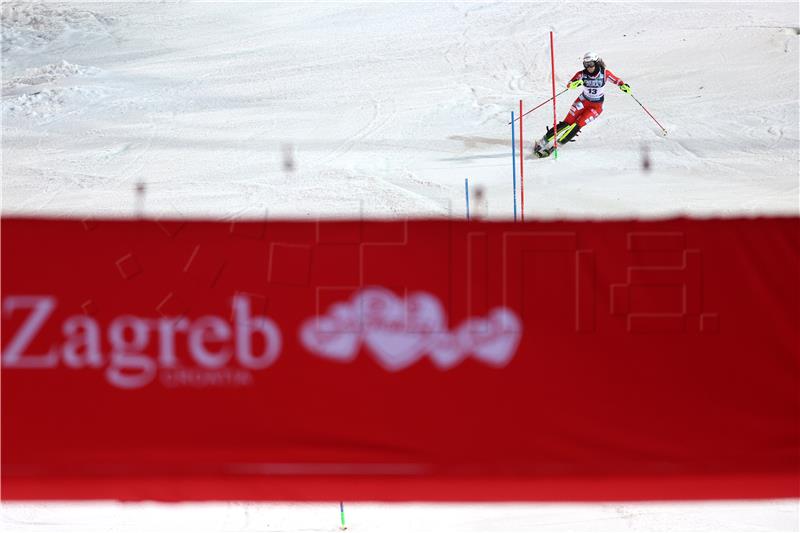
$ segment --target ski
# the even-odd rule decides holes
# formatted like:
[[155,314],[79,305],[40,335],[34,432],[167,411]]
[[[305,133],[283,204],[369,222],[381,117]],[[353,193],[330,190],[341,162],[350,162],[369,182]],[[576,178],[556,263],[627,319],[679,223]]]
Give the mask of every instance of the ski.
[[[537,158],[544,158],[549,157],[554,150],[555,146],[553,128],[549,127],[542,138],[535,143],[533,147],[533,155]],[[558,124],[558,142],[563,145],[574,140],[581,129],[575,124],[569,124],[562,122]]]

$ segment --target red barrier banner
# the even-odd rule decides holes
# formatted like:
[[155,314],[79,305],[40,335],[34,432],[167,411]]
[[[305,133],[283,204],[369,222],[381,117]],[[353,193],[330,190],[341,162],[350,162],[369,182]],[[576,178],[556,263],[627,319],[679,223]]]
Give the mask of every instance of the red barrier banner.
[[603,500],[800,497],[800,226],[797,218],[583,222],[498,223],[449,221],[166,221],[2,219],[2,487],[4,499],[307,500]]

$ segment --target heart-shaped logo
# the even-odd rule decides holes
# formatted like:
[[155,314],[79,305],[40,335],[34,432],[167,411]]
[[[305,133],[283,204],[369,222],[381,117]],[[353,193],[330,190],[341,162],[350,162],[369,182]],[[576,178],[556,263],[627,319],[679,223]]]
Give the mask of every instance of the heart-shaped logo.
[[521,321],[513,312],[505,308],[497,308],[491,311],[488,318],[474,318],[467,321],[460,327],[457,334],[461,345],[470,350],[475,358],[485,363],[498,368],[506,366],[515,354],[521,335]]
[[422,333],[412,333],[407,331],[375,328],[367,331],[364,337],[365,344],[369,347],[376,361],[385,369],[393,372],[401,370],[417,362],[426,352],[428,341],[428,334]]
[[447,331],[446,333],[432,334],[429,339],[428,347],[430,358],[437,367],[442,370],[447,370],[457,365],[467,356],[467,352],[459,341],[458,336]]
[[351,362],[357,355],[361,339],[360,333],[354,329],[354,323],[343,321],[341,317],[325,316],[319,316],[307,320],[301,328],[300,337],[303,344],[314,353],[323,357],[340,362]]
[[445,311],[437,298],[429,293],[419,292],[414,292],[406,300],[406,306],[407,328],[408,332],[423,333],[443,333],[448,331],[447,328]]
[[394,326],[399,327],[404,323],[405,313],[404,302],[390,291],[379,287],[370,287],[357,292],[352,298],[351,307],[364,331],[374,328],[381,329]]
[[406,298],[400,298],[383,287],[370,287],[355,292],[349,302],[333,304],[327,314],[310,319],[302,325],[300,333],[301,342],[316,355],[344,363],[354,360],[363,342],[378,364],[388,371],[395,372],[408,367],[427,355],[438,369],[445,370],[455,367],[469,355],[484,363],[498,368],[506,366],[514,356],[520,340],[522,324],[515,313],[505,308],[495,308],[486,318],[469,318],[454,332],[449,331],[445,311],[439,300],[431,294],[417,291]]
[[364,326],[363,339],[376,361],[387,371],[399,371],[413,364],[423,356],[426,351],[428,332],[437,327],[436,313],[438,301],[421,293],[417,293],[407,300],[399,298],[384,288],[369,288],[361,291],[353,299],[353,304]]

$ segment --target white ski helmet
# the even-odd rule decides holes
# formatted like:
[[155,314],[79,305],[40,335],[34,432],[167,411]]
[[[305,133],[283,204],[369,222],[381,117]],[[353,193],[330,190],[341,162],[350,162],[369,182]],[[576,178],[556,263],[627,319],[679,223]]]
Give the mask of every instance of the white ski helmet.
[[595,52],[589,51],[583,57],[583,63],[584,67],[593,66],[601,61],[600,55]]

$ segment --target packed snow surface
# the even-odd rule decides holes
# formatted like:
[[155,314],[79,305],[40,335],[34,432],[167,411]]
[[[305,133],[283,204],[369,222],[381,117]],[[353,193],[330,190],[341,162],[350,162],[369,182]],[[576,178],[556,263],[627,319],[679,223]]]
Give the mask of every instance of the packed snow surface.
[[[345,503],[345,517],[349,533],[398,533],[421,532],[448,533],[510,533],[573,532],[599,533],[628,531],[691,532],[797,532],[800,515],[797,502],[784,501],[750,502],[735,501],[694,503],[519,504],[405,504]],[[191,533],[246,532],[339,532],[339,502],[274,504],[245,502],[165,505],[152,503],[130,504],[96,502],[88,504],[17,504],[5,506],[2,511],[4,531],[9,532],[141,533],[186,531]]]
[[[513,173],[510,117],[522,98],[525,111],[551,96],[549,32],[554,31],[557,91],[577,71],[586,49],[598,51],[612,70],[632,86],[634,95],[668,131],[667,137],[632,97],[609,85],[603,114],[553,159],[524,161],[525,213],[528,218],[798,214],[798,8],[796,3],[609,3],[282,3],[218,2],[2,3],[3,214],[72,214],[123,215],[133,213],[136,182],[146,184],[145,213],[159,216],[260,217],[368,216],[375,217],[464,215],[464,179],[486,191],[488,217],[513,217]],[[524,153],[554,120],[551,103],[524,117]],[[558,117],[562,119],[578,92],[574,90],[558,98]],[[523,176],[517,163],[517,197]],[[641,171],[644,158],[650,159],[650,172]]]

